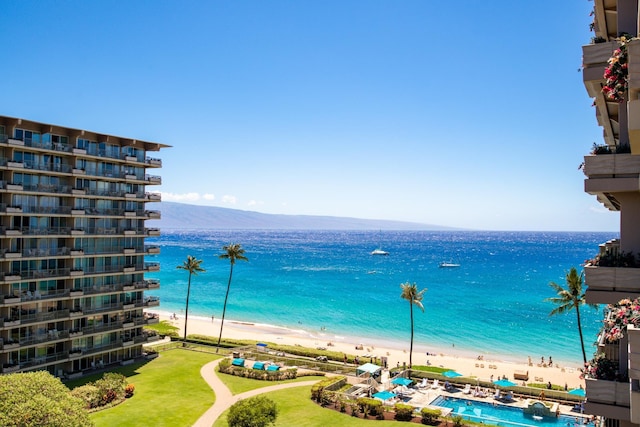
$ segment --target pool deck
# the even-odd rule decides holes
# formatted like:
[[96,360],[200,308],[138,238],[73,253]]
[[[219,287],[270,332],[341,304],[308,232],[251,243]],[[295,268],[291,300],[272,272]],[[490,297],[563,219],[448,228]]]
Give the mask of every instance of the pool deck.
[[[427,407],[432,408],[445,409],[441,407],[431,405],[430,403],[439,396],[451,398],[457,398],[493,404],[493,405],[520,408],[525,408],[527,405],[528,398],[519,398],[514,396],[513,401],[506,403],[496,400],[492,394],[482,397],[474,396],[473,393],[469,394],[465,394],[459,389],[454,389],[450,392],[445,390],[441,387],[435,388],[413,389],[414,391],[409,400],[402,400],[407,404],[420,408]],[[590,416],[571,411],[573,406],[563,404],[559,404],[560,415],[564,415],[588,420]]]

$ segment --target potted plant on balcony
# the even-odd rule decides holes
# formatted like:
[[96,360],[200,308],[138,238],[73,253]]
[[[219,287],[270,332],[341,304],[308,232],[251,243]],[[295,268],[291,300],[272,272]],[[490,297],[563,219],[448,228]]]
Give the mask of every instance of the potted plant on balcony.
[[640,323],[640,299],[636,299],[632,300],[628,299],[622,299],[617,304],[608,306],[609,314],[604,321],[603,327],[604,343],[613,343],[617,342],[623,337],[629,324],[637,327]]
[[613,55],[608,61],[608,65],[605,69],[604,73],[604,77],[606,81],[602,91],[607,99],[613,101],[621,103],[624,101],[628,87],[628,60],[627,43],[635,39],[628,35],[624,35],[619,38],[620,47],[614,51]]
[[591,360],[586,363],[584,368],[582,371],[585,378],[601,380],[614,381],[618,379],[618,364],[605,356],[604,353],[598,353]]

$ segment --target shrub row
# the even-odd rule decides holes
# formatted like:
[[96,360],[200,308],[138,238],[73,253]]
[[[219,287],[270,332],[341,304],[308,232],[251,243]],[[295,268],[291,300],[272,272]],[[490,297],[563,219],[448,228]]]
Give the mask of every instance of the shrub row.
[[281,369],[277,371],[270,371],[241,367],[232,365],[229,359],[225,359],[219,363],[218,368],[219,372],[246,378],[270,381],[277,381],[297,378],[297,369],[294,368],[290,369]]
[[324,379],[318,382],[311,387],[311,398],[315,401],[321,403],[322,401],[323,392],[327,389],[330,390],[341,387],[346,381],[346,377],[342,376],[332,376]]

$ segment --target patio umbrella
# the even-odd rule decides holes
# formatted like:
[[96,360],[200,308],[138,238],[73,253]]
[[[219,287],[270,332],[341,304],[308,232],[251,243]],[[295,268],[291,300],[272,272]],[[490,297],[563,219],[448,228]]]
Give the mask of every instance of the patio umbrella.
[[494,384],[501,387],[512,387],[518,385],[515,383],[505,379],[501,379],[501,380],[494,381]]
[[382,392],[378,392],[372,395],[372,397],[385,401],[394,397],[396,397],[397,396],[393,393],[388,391],[380,391]]
[[452,378],[462,376],[462,374],[452,370],[450,370],[443,373],[441,374],[444,376],[448,378]]
[[576,388],[578,389],[573,389],[568,392],[570,394],[579,396],[584,397],[586,396],[585,391],[585,390],[581,388]]
[[398,377],[391,380],[392,385],[393,384],[403,385],[405,386],[410,385],[413,381],[410,379],[402,377]]

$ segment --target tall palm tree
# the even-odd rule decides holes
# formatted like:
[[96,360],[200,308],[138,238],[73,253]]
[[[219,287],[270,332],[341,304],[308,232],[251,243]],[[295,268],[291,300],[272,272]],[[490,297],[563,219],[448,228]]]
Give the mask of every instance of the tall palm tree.
[[[583,271],[579,275],[576,268],[573,266],[565,276],[567,288],[566,289],[554,282],[550,282],[550,286],[555,290],[558,296],[545,299],[545,301],[553,303],[557,305],[548,315],[551,316],[558,314],[563,314],[573,309],[576,309],[577,322],[584,362],[586,365],[587,361],[581,324],[580,310],[580,306],[587,304],[584,293],[582,288],[583,280]],[[592,307],[597,308],[596,304],[588,304]]]
[[178,265],[177,268],[180,269],[185,270],[189,272],[187,293],[185,313],[185,320],[184,331],[183,346],[186,346],[187,327],[188,315],[189,302],[191,281],[192,275],[196,275],[200,272],[205,272],[206,270],[201,267],[202,260],[199,260],[189,254],[186,261],[182,265]]
[[409,367],[413,366],[412,365],[413,339],[414,341],[414,326],[413,307],[414,305],[420,308],[424,313],[424,307],[422,303],[424,293],[427,289],[426,288],[418,291],[416,282],[412,284],[407,282],[400,285],[402,290],[401,297],[409,302],[410,306],[411,330],[411,337],[409,359]]
[[219,337],[216,350],[216,354],[219,351],[226,309],[229,292],[232,278],[234,263],[238,260],[248,261],[248,258],[244,256],[245,251],[240,244],[235,243],[230,243],[229,245],[225,245],[222,249],[224,252],[218,256],[221,259],[228,259],[230,262],[230,271],[226,293],[224,301]]

